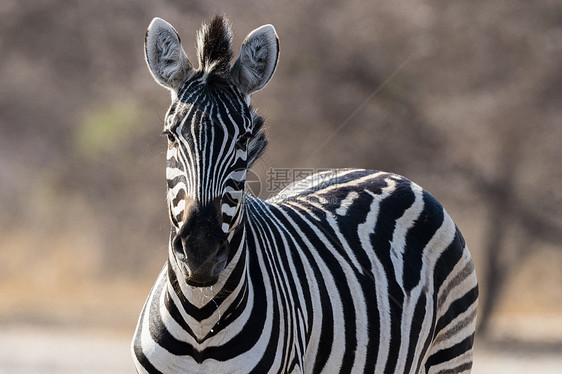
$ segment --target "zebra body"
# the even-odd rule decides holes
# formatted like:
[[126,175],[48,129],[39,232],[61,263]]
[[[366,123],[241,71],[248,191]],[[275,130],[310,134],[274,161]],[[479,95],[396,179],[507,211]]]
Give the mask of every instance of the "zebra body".
[[[455,373],[470,372],[478,290],[473,264],[463,237],[447,213],[430,194],[404,177],[384,172],[348,169],[320,173],[295,183],[265,202],[244,192],[242,167],[248,167],[263,151],[265,139],[261,130],[262,122],[247,105],[250,93],[264,86],[275,68],[268,65],[251,71],[265,71],[265,82],[243,77],[244,61],[261,61],[257,58],[244,59],[244,46],[264,48],[277,59],[276,45],[264,43],[272,41],[271,29],[259,29],[248,35],[239,59],[230,72],[235,89],[221,80],[220,100],[215,98],[216,89],[208,90],[210,72],[205,70],[204,40],[217,40],[206,33],[224,33],[226,23],[216,17],[199,36],[200,70],[194,71],[186,61],[174,65],[189,72],[178,85],[177,77],[151,62],[151,37],[166,35],[171,26],[154,20],[147,35],[147,61],[156,80],[172,89],[174,102],[168,113],[165,131],[171,134],[167,169],[169,209],[172,226],[169,245],[169,257],[143,308],[132,344],[133,357],[139,373]],[[238,124],[231,147],[222,133],[230,133],[228,121]],[[210,143],[223,145],[216,158],[204,145]],[[229,166],[216,163],[211,171],[210,160],[229,159]],[[271,65],[271,55],[260,58]],[[223,130],[214,129],[220,120]]]

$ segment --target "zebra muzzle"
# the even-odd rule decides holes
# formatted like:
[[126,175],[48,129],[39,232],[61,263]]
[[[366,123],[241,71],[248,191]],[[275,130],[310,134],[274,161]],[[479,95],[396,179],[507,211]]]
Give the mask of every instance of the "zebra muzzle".
[[226,266],[229,255],[229,244],[224,233],[221,228],[221,220],[215,203],[204,207],[197,206],[191,209],[186,220],[174,238],[172,244],[174,255],[181,270],[185,277],[188,284],[198,287],[210,286],[216,283],[220,274]]

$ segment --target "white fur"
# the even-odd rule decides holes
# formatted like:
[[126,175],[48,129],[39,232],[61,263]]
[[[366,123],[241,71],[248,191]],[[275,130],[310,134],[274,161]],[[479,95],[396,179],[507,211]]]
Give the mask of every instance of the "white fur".
[[265,86],[273,75],[277,64],[279,52],[279,47],[278,38],[275,29],[272,25],[264,25],[254,30],[247,36],[242,45],[239,57],[233,67],[231,74],[240,89],[245,95],[249,95]]
[[191,69],[191,65],[185,52],[182,47],[179,36],[175,29],[168,23],[162,19],[156,17],[152,21],[149,26],[147,31],[145,43],[145,57],[150,71],[156,81],[160,84],[169,89],[176,90],[179,86],[187,77]]

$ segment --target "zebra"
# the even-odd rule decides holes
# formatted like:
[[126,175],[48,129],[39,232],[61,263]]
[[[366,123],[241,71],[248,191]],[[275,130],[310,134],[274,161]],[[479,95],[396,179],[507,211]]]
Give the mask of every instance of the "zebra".
[[272,24],[259,27],[247,36],[233,65],[231,24],[222,16],[215,16],[198,30],[196,46],[199,68],[192,66],[173,27],[158,17],[150,23],[145,38],[145,59],[156,82],[170,90],[172,102],[166,114],[163,133],[167,138],[167,205],[171,224],[167,261],[156,280],[140,315],[130,349],[138,373],[463,373],[471,371],[478,291],[474,266],[467,245],[453,220],[431,194],[402,176],[386,172],[355,169],[324,171],[292,184],[276,196],[264,201],[246,191],[246,173],[266,149],[264,121],[250,104],[251,95],[266,85],[276,69],[279,52],[278,36]]

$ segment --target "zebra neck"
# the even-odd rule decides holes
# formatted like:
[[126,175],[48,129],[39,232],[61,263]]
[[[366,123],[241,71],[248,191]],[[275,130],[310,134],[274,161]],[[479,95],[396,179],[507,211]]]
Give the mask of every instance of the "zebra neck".
[[239,230],[235,231],[229,241],[231,253],[229,263],[221,274],[217,283],[209,287],[192,287],[181,279],[181,272],[176,271],[172,261],[168,261],[167,284],[167,302],[173,303],[182,320],[184,320],[198,341],[204,341],[207,337],[212,336],[228,317],[237,314],[236,310],[244,307],[247,300],[247,292],[248,286],[245,243],[246,233],[245,229],[242,225]]

